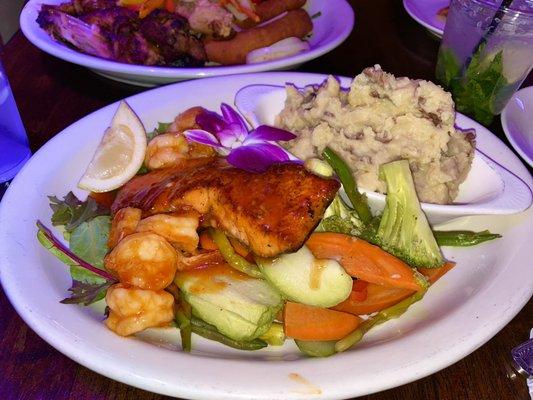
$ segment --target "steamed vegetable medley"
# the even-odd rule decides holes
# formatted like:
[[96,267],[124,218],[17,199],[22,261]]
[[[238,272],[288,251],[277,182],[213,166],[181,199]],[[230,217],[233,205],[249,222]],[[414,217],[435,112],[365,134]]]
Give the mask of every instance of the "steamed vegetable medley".
[[[348,165],[327,147],[322,159],[307,160],[304,164],[285,160],[281,146],[278,154],[273,141],[291,138],[278,129],[262,126],[249,133],[242,117],[225,105],[221,116],[198,107],[179,115],[172,124],[163,124],[148,136],[149,142],[142,166],[134,177],[124,174],[132,165],[111,172],[113,177],[98,174],[99,165],[107,163],[115,150],[107,145],[111,136],[128,131],[127,122],[137,117],[122,103],[122,112],[127,118],[116,115],[88,170],[95,189],[100,188],[98,180],[113,179],[117,190],[90,195],[83,202],[70,193],[61,200],[50,196],[53,226],[60,227],[69,249],[39,221],[38,238],[43,245],[69,266],[73,281],[71,296],[61,302],[88,305],[106,298],[106,327],[126,337],[151,327],[174,327],[180,331],[183,350],[189,351],[195,347],[195,334],[241,350],[252,350],[281,345],[292,338],[302,352],[310,356],[328,356],[348,349],[360,341],[371,328],[403,314],[414,303],[422,299],[429,287],[454,266],[442,256],[439,245],[468,246],[499,237],[489,232],[433,231],[420,207],[407,161],[397,161],[380,166],[380,177],[387,185],[386,205],[381,215],[372,215],[364,195],[360,194]],[[228,143],[224,134],[238,126],[241,137],[254,136],[254,145],[230,146],[232,151],[189,138],[207,133],[222,143]],[[338,193],[340,180],[346,195]],[[256,146],[262,134],[264,141]]]

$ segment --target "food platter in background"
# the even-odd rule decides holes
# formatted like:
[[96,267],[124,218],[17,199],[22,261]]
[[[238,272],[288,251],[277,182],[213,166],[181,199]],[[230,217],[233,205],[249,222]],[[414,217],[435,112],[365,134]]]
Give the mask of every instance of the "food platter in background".
[[[337,47],[347,38],[354,26],[354,13],[352,7],[344,0],[331,0],[326,3],[317,0],[308,0],[304,7],[310,16],[319,14],[313,21],[313,31],[308,41],[310,50],[292,56],[262,63],[225,66],[209,66],[193,68],[148,66],[142,65],[135,65],[112,61],[82,53],[52,39],[39,25],[36,21],[43,0],[30,0],[23,9],[20,19],[21,30],[30,42],[45,52],[69,62],[86,67],[103,76],[126,83],[142,86],[155,86],[183,80],[199,78],[276,70],[285,70],[295,68],[301,64],[321,56]],[[46,0],[45,4],[61,4],[65,0]]]
[[[302,356],[291,342],[280,348],[247,352],[237,351],[210,341],[195,338],[193,353],[187,354],[176,350],[176,329],[163,330],[156,340],[160,347],[141,340],[125,340],[103,327],[101,313],[92,309],[60,304],[59,300],[65,297],[70,281],[65,266],[49,255],[35,239],[35,219],[48,221],[51,214],[46,195],[53,193],[60,195],[72,190],[79,196],[84,194],[75,186],[91,158],[100,138],[92,133],[104,131],[117,107],[112,104],[80,120],[60,133],[38,151],[15,179],[0,206],[0,274],[6,294],[25,322],[50,344],[74,360],[101,374],[137,387],[168,395],[190,398],[215,399],[251,398],[266,399],[300,399],[319,394],[324,398],[344,398],[360,396],[400,385],[426,376],[450,365],[469,354],[491,338],[517,314],[533,293],[533,278],[527,262],[530,251],[528,239],[533,235],[533,209],[514,215],[471,216],[448,223],[447,229],[486,229],[503,234],[501,239],[469,249],[445,249],[445,257],[458,263],[427,295],[401,318],[382,325],[368,335],[358,347],[328,359],[309,359]],[[299,86],[320,83],[326,78],[322,75],[278,72],[199,80],[166,86],[131,97],[127,100],[149,130],[160,121],[170,121],[177,111],[201,104],[216,111],[222,102],[233,104],[237,91],[252,84],[277,85],[292,82]],[[531,176],[515,155],[498,139],[487,130],[465,116],[457,122],[464,128],[476,128],[478,135],[478,146],[488,157],[532,186]],[[341,77],[342,86],[348,86],[350,80]],[[29,210],[21,216],[19,209]]]
[[410,16],[421,25],[425,27],[429,32],[438,37],[441,38],[444,32],[445,23],[446,21],[445,16],[441,15],[443,9],[449,6],[450,2],[449,0],[403,0],[403,4],[405,9]]

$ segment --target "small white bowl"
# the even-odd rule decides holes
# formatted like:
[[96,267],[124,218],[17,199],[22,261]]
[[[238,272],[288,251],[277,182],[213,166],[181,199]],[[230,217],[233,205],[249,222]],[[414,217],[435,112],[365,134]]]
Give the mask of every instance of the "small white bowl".
[[517,91],[512,97],[504,109],[501,115],[501,123],[506,136],[513,147],[528,164],[533,168],[533,124],[532,120],[533,114],[533,85]]
[[[518,177],[500,165],[484,154],[484,149],[478,145],[481,137],[493,134],[482,126],[464,115],[457,113],[456,124],[462,129],[472,128],[476,130],[477,140],[477,146],[471,169],[466,179],[459,187],[459,193],[454,203],[449,205],[443,205],[427,203],[421,204],[423,210],[432,224],[437,224],[460,217],[471,215],[506,214],[512,214],[520,212],[530,207],[532,200],[531,188]],[[251,85],[240,89],[235,98],[235,104],[237,108],[253,127],[262,124],[273,125],[275,117],[283,109],[286,96],[285,88],[281,86],[265,85]],[[385,204],[385,195],[376,192],[363,190],[366,194],[373,211],[381,211]],[[502,142],[498,141],[497,146],[505,146]]]

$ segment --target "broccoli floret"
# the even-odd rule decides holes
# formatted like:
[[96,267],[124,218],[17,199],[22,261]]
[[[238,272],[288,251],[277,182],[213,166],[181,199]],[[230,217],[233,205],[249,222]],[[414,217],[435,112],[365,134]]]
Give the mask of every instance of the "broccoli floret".
[[323,218],[315,231],[343,233],[354,236],[359,236],[363,229],[363,225],[359,218],[356,211],[348,207],[341,197],[338,194],[326,210]]
[[387,188],[386,205],[382,215],[380,223],[376,233],[376,239],[382,248],[416,267],[438,267],[443,264],[444,260],[427,219],[420,206],[407,160],[388,163],[380,166],[380,178],[386,182]]

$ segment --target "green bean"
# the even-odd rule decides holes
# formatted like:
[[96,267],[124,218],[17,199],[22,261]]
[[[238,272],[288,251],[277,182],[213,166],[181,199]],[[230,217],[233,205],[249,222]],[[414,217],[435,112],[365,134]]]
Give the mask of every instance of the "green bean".
[[424,297],[426,290],[423,290],[416,293],[396,304],[382,310],[376,315],[361,323],[357,329],[342,339],[339,340],[335,345],[336,352],[341,352],[346,350],[358,343],[370,329],[391,319],[399,318],[410,306]]
[[251,341],[240,341],[232,339],[222,334],[213,326],[197,318],[191,318],[191,327],[193,332],[207,339],[216,341],[230,347],[241,350],[258,350],[262,348],[267,347],[267,343],[264,341],[259,339],[255,339]]
[[191,337],[192,333],[191,319],[192,313],[191,306],[185,301],[181,300],[181,301],[176,312],[176,319],[180,332],[182,347],[183,351],[190,352],[192,347],[192,341]]
[[463,230],[457,230],[453,231],[432,231],[439,246],[446,246],[463,247],[472,246],[501,237],[501,234],[494,234],[486,230],[478,232]]
[[268,331],[259,337],[262,340],[273,346],[282,346],[284,343],[286,338],[283,327],[283,324],[275,322],[273,322],[270,327]]
[[323,157],[330,165],[333,168],[341,182],[347,195],[351,202],[354,209],[363,223],[366,224],[373,218],[365,195],[360,193],[358,190],[356,182],[348,165],[330,148],[327,146],[323,152]]
[[229,240],[223,232],[215,229],[210,228],[209,232],[213,240],[218,247],[223,257],[228,264],[235,269],[254,278],[262,278],[262,275],[257,266],[249,262],[238,254],[235,251]]

